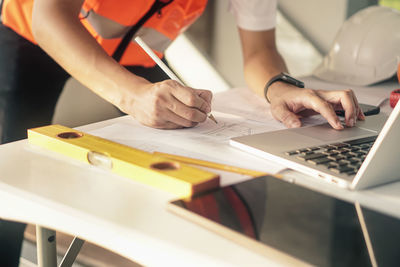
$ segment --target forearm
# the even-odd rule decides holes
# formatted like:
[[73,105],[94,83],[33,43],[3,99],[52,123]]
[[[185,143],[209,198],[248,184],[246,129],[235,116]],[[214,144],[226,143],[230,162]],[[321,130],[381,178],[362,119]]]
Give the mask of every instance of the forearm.
[[266,31],[248,31],[241,29],[239,29],[242,44],[244,68],[244,76],[249,87],[260,96],[264,97],[264,88],[267,82],[274,76],[282,72],[286,72],[287,70],[285,63],[283,59],[277,50],[275,43],[275,31],[274,29]]
[[69,73],[86,86],[108,101],[118,106],[120,105],[124,98],[124,94],[128,94],[133,93],[124,87],[124,84],[137,84],[139,85],[147,83],[144,79],[134,76],[110,57],[106,53],[80,22],[78,16],[83,0],[37,0],[34,2],[33,19],[33,31],[35,38],[40,46]]
[[246,81],[249,87],[260,96],[264,97],[264,88],[267,82],[274,76],[282,72],[287,72],[286,66],[282,58],[279,53],[268,49],[261,52],[255,54],[248,58],[244,64],[244,73]]

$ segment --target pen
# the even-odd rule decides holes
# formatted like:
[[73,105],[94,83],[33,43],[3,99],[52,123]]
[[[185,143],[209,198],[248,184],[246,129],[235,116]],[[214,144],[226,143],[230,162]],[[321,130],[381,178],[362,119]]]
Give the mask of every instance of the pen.
[[[168,67],[165,63],[160,60],[160,59],[144,41],[143,41],[139,36],[135,38],[135,40],[141,47],[156,63],[170,78],[171,79],[179,82],[180,84],[185,85]],[[214,117],[211,113],[211,112],[207,114],[208,118],[209,118],[216,123],[217,123],[216,119]]]
[[187,157],[176,155],[160,152],[154,151],[153,154],[156,155],[183,163],[206,167],[214,169],[217,169],[230,172],[247,175],[254,177],[263,176],[263,175],[267,175],[267,173],[253,170],[246,169],[228,165],[202,160]]

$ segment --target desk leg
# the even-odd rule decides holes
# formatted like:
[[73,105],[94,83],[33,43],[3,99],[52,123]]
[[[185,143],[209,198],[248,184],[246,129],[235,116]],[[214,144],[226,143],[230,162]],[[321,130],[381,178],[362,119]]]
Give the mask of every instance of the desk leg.
[[38,264],[39,267],[52,267],[57,266],[56,242],[56,235],[55,231],[48,229],[38,225],[36,225],[37,252]]
[[71,267],[73,264],[84,242],[84,240],[80,239],[77,237],[75,237],[60,264],[60,267]]

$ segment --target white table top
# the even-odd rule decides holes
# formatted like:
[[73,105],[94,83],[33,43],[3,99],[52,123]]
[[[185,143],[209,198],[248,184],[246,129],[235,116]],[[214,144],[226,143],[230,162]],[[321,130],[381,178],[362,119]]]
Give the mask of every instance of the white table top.
[[[228,265],[251,266],[263,266],[276,264],[275,260],[269,259],[171,213],[166,210],[166,204],[177,197],[170,194],[110,173],[106,171],[70,159],[52,152],[47,152],[29,145],[26,140],[20,141],[0,146],[0,216],[4,218],[37,224],[71,234],[100,245],[144,265],[153,266],[163,266],[168,263],[177,266],[224,266]],[[313,189],[351,201],[357,200],[363,205],[400,218],[400,182],[359,192],[350,192],[289,170],[284,177],[295,177],[297,182]],[[120,118],[115,119],[79,128],[86,132],[116,123]]]
[[[73,160],[53,152],[49,152],[30,146],[26,140],[0,145],[0,216],[4,218],[37,224],[74,235],[102,246],[146,266],[164,266],[167,262],[178,266],[207,266],[242,265],[261,266],[267,264],[274,265],[274,262],[201,227],[177,216],[165,209],[168,202],[177,198],[173,195],[150,187]],[[114,123],[117,119],[81,128],[86,131]]]

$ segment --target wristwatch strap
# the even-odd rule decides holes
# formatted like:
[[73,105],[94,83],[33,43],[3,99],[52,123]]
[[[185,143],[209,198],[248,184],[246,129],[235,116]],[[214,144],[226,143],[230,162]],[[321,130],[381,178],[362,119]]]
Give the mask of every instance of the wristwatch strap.
[[267,93],[269,88],[273,83],[277,81],[281,81],[286,83],[291,84],[300,88],[304,88],[304,82],[301,81],[294,78],[288,74],[283,72],[271,78],[267,83],[264,88],[264,95],[268,103],[270,103],[269,98],[268,100]]

